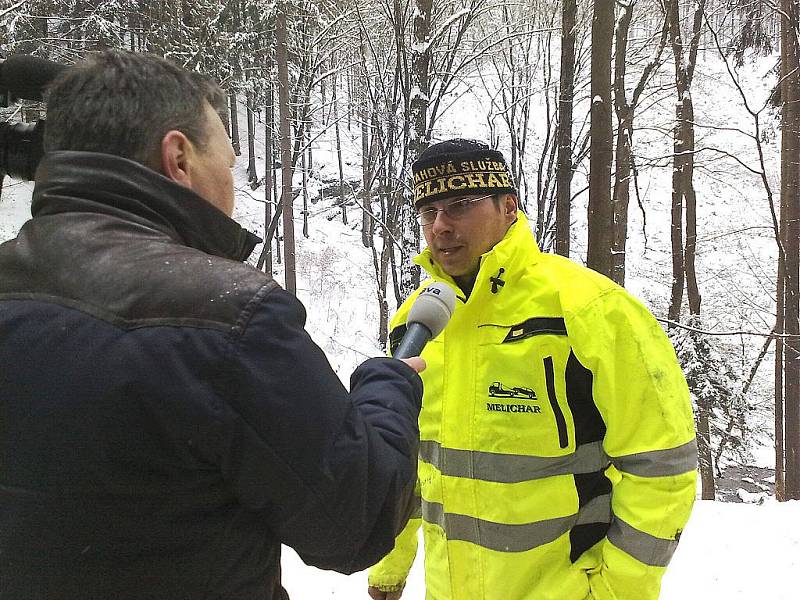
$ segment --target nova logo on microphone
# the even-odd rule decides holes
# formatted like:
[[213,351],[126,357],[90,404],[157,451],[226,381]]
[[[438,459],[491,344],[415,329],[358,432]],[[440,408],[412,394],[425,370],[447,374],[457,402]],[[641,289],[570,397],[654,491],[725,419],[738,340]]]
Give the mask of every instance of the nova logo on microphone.
[[408,315],[406,331],[397,349],[392,355],[396,358],[407,358],[419,355],[429,340],[438,336],[447,324],[455,307],[455,292],[447,285],[440,282],[434,282],[421,291],[411,308]]
[[420,292],[420,295],[425,294],[433,294],[439,296],[443,293],[441,287],[438,287],[438,284],[433,284]]

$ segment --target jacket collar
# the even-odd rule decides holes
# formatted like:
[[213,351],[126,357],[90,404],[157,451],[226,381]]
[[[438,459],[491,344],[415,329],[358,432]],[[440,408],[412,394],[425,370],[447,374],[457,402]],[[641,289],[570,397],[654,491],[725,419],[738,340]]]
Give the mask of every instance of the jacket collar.
[[[536,243],[527,218],[519,209],[516,222],[511,225],[503,239],[481,257],[479,269],[471,296],[484,290],[497,294],[503,286],[518,279],[526,267],[538,262],[541,252]],[[443,281],[458,289],[454,281],[433,259],[430,249],[426,248],[412,261],[427,271],[433,279]]]
[[160,174],[134,161],[108,154],[72,151],[57,151],[45,154],[37,169],[31,209],[32,215],[38,217],[70,212],[84,212],[108,215],[157,229],[178,243],[189,246],[210,254],[238,261],[245,261],[261,239],[244,229],[222,212],[189,189],[179,185]]

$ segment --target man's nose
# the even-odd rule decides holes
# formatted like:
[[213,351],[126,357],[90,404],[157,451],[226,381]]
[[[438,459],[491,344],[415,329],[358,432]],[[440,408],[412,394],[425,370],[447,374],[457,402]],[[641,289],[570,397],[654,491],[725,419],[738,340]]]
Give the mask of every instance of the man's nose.
[[438,235],[452,230],[452,219],[448,217],[444,210],[438,210],[436,214],[433,223],[430,225],[432,233]]

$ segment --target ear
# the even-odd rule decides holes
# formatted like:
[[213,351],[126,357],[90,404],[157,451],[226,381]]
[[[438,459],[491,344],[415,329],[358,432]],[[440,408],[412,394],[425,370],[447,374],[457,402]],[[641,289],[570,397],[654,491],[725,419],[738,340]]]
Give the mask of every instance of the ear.
[[170,130],[163,136],[160,147],[160,161],[161,171],[163,175],[182,186],[191,188],[191,163],[194,147],[184,133],[176,130]]
[[514,222],[517,217],[517,197],[513,194],[503,194],[501,208],[506,219],[509,224]]

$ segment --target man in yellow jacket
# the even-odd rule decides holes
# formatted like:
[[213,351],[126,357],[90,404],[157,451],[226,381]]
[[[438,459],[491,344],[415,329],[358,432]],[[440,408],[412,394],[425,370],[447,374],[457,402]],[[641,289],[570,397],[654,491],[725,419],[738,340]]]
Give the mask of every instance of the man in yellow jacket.
[[[425,546],[426,598],[430,600],[654,600],[659,597],[660,581],[689,516],[695,495],[696,444],[688,389],[670,343],[656,320],[641,303],[608,279],[565,258],[540,252],[523,213],[518,209],[515,189],[502,154],[479,142],[456,139],[432,145],[413,166],[415,204],[428,247],[416,260],[434,280],[448,283],[457,293],[456,309],[445,331],[425,347],[424,398],[420,417],[419,514],[398,537],[393,551],[369,571],[369,595],[376,600],[399,599],[416,552],[418,528],[422,527]],[[392,347],[402,338],[408,312],[419,290],[401,306],[392,322]]]

